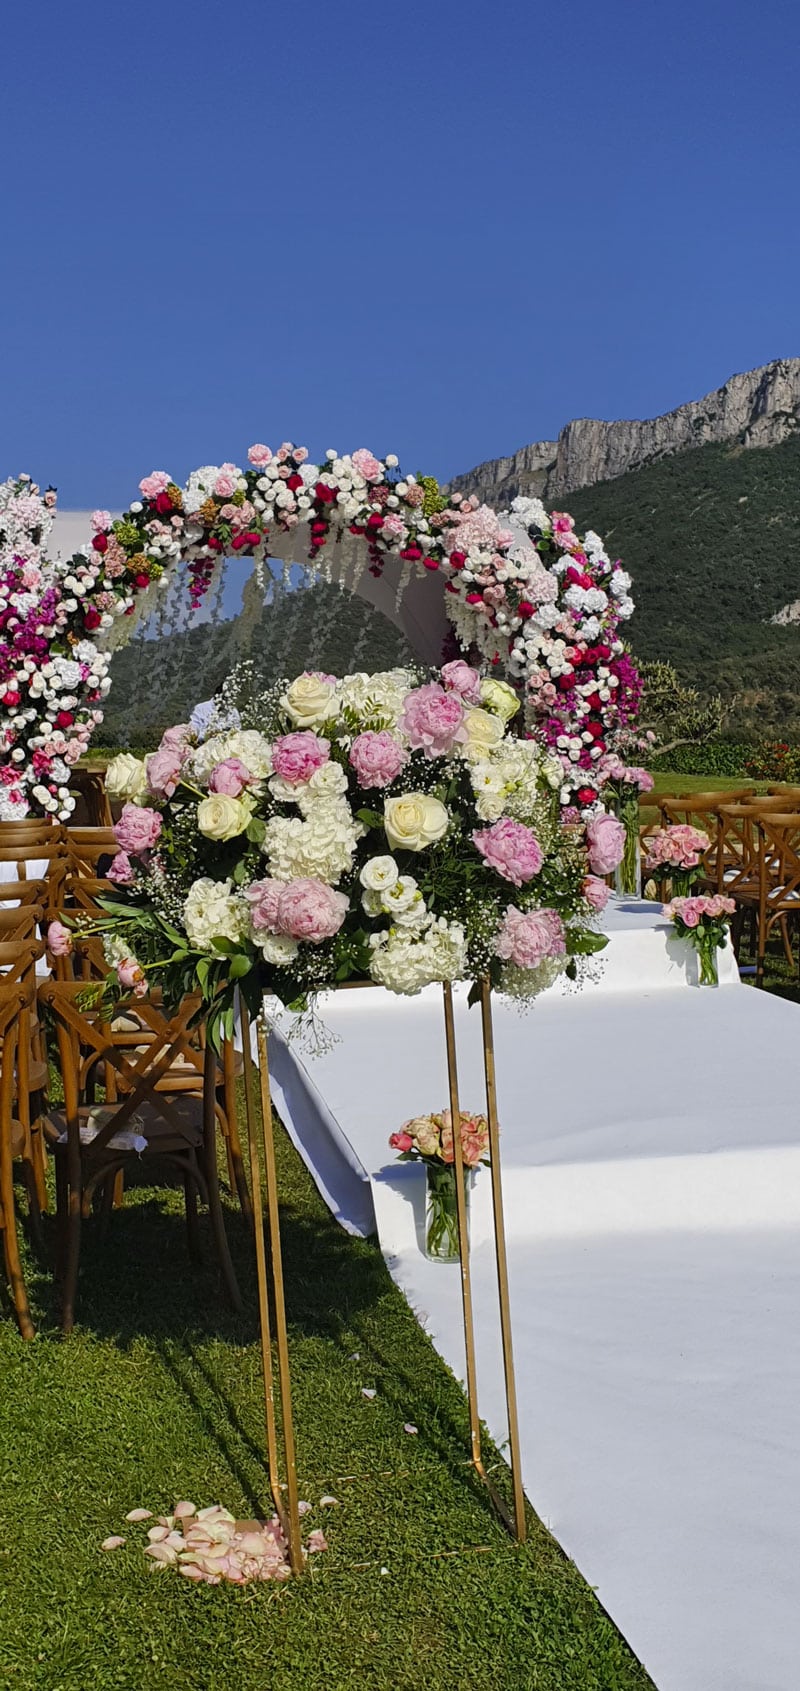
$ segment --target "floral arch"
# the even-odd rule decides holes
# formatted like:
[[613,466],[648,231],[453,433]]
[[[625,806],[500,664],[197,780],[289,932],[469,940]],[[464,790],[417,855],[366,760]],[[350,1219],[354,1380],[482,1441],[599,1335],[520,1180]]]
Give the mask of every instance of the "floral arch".
[[228,556],[250,557],[257,576],[266,558],[308,559],[307,568],[358,593],[399,624],[424,662],[439,660],[444,638],[457,650],[476,653],[487,670],[511,682],[525,702],[527,721],[559,752],[564,768],[563,803],[585,807],[596,801],[618,734],[635,720],[641,688],[619,630],[633,612],[629,577],[592,531],[580,539],[567,512],[547,512],[538,499],[517,499],[503,516],[472,497],[443,493],[433,478],[402,476],[392,454],[380,461],[366,448],[313,465],[306,450],[285,442],[275,453],[262,444],[250,447],[246,470],[230,463],[194,470],[183,489],[161,470],[140,481],[140,496],[118,520],[103,510],[92,513],[92,536],[78,553],[53,560],[45,553],[57,497],[23,476],[0,485],[0,820],[37,812],[65,819],[72,809],[68,775],[101,720],[111,654],[152,610],[178,570],[185,570],[191,604],[199,607]]

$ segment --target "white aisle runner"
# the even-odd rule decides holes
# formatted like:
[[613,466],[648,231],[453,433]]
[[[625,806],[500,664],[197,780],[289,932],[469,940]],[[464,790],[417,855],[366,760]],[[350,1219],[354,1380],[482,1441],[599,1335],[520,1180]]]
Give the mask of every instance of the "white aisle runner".
[[[661,989],[651,984],[639,992],[586,989],[569,1003],[550,994],[525,1015],[498,1007],[495,1030],[524,1477],[528,1496],[605,1604],[662,1691],[796,1691],[800,1680],[800,1607],[796,1599],[800,1544],[800,1345],[800,1110],[795,1052],[800,1024],[797,1008],[753,991]],[[392,1001],[380,991],[351,991],[327,1001],[323,1019],[341,1041],[314,1059],[272,1037],[275,1101],[333,1207],[351,1227],[367,1227],[374,1214],[388,1265],[452,1369],[464,1376],[458,1269],[427,1263],[420,1251],[423,1183],[419,1169],[394,1163],[387,1136],[409,1115],[444,1106],[447,1094],[440,995]],[[474,1273],[482,1411],[497,1440],[506,1437],[487,1179],[480,1175],[474,1205]],[[457,1009],[462,1104],[480,1108],[483,1097],[478,1016],[460,998]]]

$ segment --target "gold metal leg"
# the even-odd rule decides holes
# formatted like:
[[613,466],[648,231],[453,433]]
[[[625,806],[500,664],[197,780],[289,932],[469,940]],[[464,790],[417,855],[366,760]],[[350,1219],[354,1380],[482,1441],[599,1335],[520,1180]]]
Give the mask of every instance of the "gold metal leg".
[[271,1102],[268,1071],[266,1029],[260,1016],[257,1025],[261,1106],[261,1143],[266,1171],[280,1389],[283,1415],[284,1446],[287,1468],[287,1509],[280,1480],[269,1303],[257,1115],[255,1111],[250,1019],[244,1002],[240,1000],[243,1053],[243,1074],[248,1135],[255,1239],[261,1345],[270,1489],[288,1546],[291,1569],[296,1574],[303,1570],[298,1501],[280,1240]]
[[460,1111],[452,989],[451,982],[443,982],[444,1014],[450,1109],[453,1126],[454,1164],[463,1316],[466,1359],[466,1377],[470,1424],[472,1461],[483,1478],[478,1400],[467,1213],[464,1189],[461,1137],[457,1125],[460,1121]]
[[522,1484],[518,1418],[513,1354],[499,1140],[490,981],[485,976],[481,982],[481,1009],[488,1126],[489,1132],[494,1230],[505,1384],[509,1430],[509,1441],[515,1521],[515,1536],[518,1542],[524,1542],[527,1536],[524,1492]]

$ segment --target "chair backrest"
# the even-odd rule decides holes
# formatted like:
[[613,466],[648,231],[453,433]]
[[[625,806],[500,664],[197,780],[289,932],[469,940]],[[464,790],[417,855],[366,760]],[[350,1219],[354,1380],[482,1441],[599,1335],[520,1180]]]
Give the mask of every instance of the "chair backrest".
[[147,1000],[133,998],[115,1006],[114,1016],[129,1014],[146,1021],[151,1014],[159,1030],[157,1047],[152,1040],[135,1047],[121,1045],[112,1026],[86,1005],[86,983],[50,980],[39,986],[39,1001],[50,1010],[55,1025],[68,1126],[77,1129],[81,1094],[89,1081],[98,1069],[105,1078],[106,1100],[115,1110],[92,1144],[92,1152],[101,1153],[112,1136],[126,1126],[143,1104],[149,1105],[183,1138],[187,1137],[186,1118],[173,1106],[169,1093],[180,1089],[160,1087],[177,1057],[190,1040],[189,1025],[200,1006],[199,997],[187,997],[176,1011],[169,1014]]
[[757,821],[759,847],[760,893],[761,909],[770,915],[800,908],[800,810],[764,813]]
[[112,820],[111,807],[105,789],[104,771],[97,769],[88,769],[75,766],[70,773],[70,788],[77,795],[85,815],[88,826],[110,827]]
[[0,942],[17,941],[35,941],[38,937],[38,930],[44,919],[44,910],[42,906],[31,903],[6,907],[0,904]]
[[113,830],[109,827],[69,828],[65,831],[65,845],[67,860],[67,873],[73,877],[82,875],[92,878],[98,875],[98,866],[104,859],[116,857],[119,848]]
[[11,985],[18,982],[32,988],[35,984],[35,964],[44,954],[44,946],[41,941],[33,939],[20,940],[16,939],[6,940],[0,936],[0,976],[5,984]]

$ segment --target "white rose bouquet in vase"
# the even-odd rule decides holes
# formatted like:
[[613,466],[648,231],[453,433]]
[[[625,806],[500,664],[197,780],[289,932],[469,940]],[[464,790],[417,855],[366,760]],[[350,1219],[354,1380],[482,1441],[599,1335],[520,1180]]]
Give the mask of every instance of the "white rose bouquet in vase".
[[574,977],[579,959],[606,944],[591,924],[597,908],[583,828],[560,821],[560,763],[537,740],[516,738],[507,724],[518,703],[512,689],[457,661],[433,673],[398,670],[339,678],[312,672],[276,686],[200,736],[187,724],[168,729],[158,750],[141,764],[126,755],[109,766],[110,787],[125,803],[115,828],[119,851],[108,873],[118,890],[93,926],[105,934],[110,962],[161,986],[169,1003],[199,992],[214,1035],[231,1028],[236,991],[256,1014],[267,991],[292,1008],[303,1008],[312,994],[352,981],[370,981],[397,993],[413,994],[431,983],[488,977],[495,989],[529,999],[565,970]]

